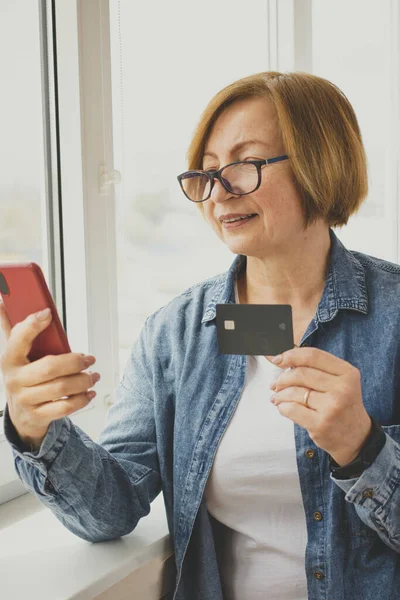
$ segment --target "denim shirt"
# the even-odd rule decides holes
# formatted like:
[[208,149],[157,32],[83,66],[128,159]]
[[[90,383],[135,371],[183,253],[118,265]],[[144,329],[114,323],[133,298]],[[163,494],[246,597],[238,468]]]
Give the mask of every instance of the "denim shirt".
[[[246,355],[219,355],[216,336],[216,303],[234,303],[234,281],[246,264],[246,257],[238,255],[228,272],[191,287],[147,319],[139,338],[133,347],[122,378],[116,390],[117,401],[109,411],[107,424],[97,444],[68,418],[59,419],[51,424],[39,451],[24,451],[6,411],[5,433],[12,446],[17,472],[26,485],[70,531],[88,541],[104,541],[128,534],[149,511],[152,500],[163,490],[169,528],[175,553],[177,580],[173,597],[177,600],[223,600],[215,546],[215,522],[208,512],[203,493],[218,445],[241,397],[246,372]],[[349,362],[360,370],[364,405],[368,413],[384,426],[387,441],[373,464],[357,479],[335,480],[330,473],[327,453],[315,445],[304,428],[294,426],[298,470],[308,532],[305,565],[309,600],[392,600],[400,598],[400,355],[400,266],[354,251],[348,251],[330,229],[331,245],[328,273],[319,306],[302,339],[301,345],[320,348]]]

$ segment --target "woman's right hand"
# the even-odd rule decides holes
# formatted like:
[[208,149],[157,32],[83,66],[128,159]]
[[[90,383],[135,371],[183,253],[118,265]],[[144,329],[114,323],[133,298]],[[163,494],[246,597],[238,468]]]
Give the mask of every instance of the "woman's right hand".
[[12,328],[2,302],[0,300],[0,322],[7,342],[5,350],[0,359],[0,368],[3,376],[10,418],[21,440],[35,449],[39,449],[42,442],[52,421],[70,415],[88,404],[92,398],[88,396],[88,390],[101,378],[98,373],[82,372],[97,361],[95,357],[74,353],[46,356],[31,363],[28,358],[34,339],[49,326],[52,318],[51,314],[43,320],[39,320],[35,312]]

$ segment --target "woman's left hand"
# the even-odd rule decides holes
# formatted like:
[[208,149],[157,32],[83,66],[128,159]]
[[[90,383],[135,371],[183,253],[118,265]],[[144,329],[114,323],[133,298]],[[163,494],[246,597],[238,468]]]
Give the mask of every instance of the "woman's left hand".
[[[371,431],[372,422],[362,402],[361,380],[359,370],[347,362],[325,351],[315,348],[296,347],[276,357],[265,357],[282,369],[291,369],[281,373],[271,386],[275,393],[271,400],[277,407],[280,413],[307,430],[315,444],[330,454],[337,463],[342,466],[352,461],[356,457]],[[304,402],[305,392],[310,389],[307,408]]]

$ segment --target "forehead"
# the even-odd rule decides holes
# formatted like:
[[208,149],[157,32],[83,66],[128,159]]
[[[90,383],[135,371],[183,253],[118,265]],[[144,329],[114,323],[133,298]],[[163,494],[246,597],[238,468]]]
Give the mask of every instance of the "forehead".
[[219,116],[213,126],[206,142],[204,156],[208,153],[218,156],[229,151],[229,149],[239,144],[250,140],[259,141],[272,149],[281,143],[281,135],[278,123],[276,111],[274,105],[266,98],[249,98],[236,101],[225,109]]

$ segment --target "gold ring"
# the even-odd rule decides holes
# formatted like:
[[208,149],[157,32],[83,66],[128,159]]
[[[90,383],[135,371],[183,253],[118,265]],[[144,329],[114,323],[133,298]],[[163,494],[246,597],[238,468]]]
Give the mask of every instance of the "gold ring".
[[303,399],[304,404],[308,409],[309,407],[309,406],[308,402],[311,391],[309,388],[304,394],[304,401]]

